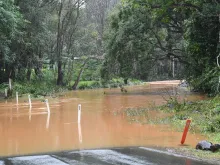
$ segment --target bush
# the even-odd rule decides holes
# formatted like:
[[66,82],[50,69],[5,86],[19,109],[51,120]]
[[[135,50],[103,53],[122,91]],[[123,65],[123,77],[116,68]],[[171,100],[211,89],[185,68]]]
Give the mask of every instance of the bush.
[[102,86],[100,82],[98,81],[80,81],[78,85],[78,89],[84,90],[82,89],[88,89],[101,88]]
[[15,83],[13,89],[14,92],[19,92],[19,94],[27,94],[27,93],[31,94],[35,97],[41,96],[52,95],[53,95],[60,92],[67,91],[67,89],[63,87],[57,86],[53,84],[49,84],[45,82],[36,82],[34,83]]
[[0,84],[0,92],[4,92],[5,89],[8,88],[8,84],[4,83],[2,84]]
[[[209,68],[206,68],[199,77],[193,77],[189,78],[189,80],[190,84],[195,88],[193,89],[204,92],[209,93],[210,96],[214,96],[218,94],[220,92],[218,91],[217,91],[219,80],[219,68],[216,67],[216,68],[210,70]],[[219,89],[220,91],[220,88]]]

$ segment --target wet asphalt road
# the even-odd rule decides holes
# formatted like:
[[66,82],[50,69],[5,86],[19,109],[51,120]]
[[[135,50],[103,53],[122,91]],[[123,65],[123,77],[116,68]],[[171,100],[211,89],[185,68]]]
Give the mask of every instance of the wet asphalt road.
[[57,165],[69,165],[67,164],[74,165],[207,165],[207,162],[202,162],[198,160],[194,160],[178,155],[172,155],[171,153],[142,147],[136,147],[132,148],[124,148],[92,150],[72,151],[57,153],[44,155],[26,156],[16,157],[2,158],[0,161],[0,165]]

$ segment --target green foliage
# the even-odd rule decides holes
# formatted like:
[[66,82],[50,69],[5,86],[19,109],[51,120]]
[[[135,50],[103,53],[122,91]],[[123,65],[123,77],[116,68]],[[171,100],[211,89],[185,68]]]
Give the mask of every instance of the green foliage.
[[[6,61],[9,63],[14,60],[13,59],[12,57],[13,57],[12,53],[13,53],[11,49],[11,45],[15,39],[18,39],[17,36],[20,32],[20,27],[22,23],[23,25],[23,19],[20,13],[19,12],[18,7],[14,5],[14,1],[12,0],[0,0],[0,60],[1,58],[0,65],[4,64],[2,62],[2,61]],[[1,70],[1,66],[0,68]]]
[[102,81],[103,86],[107,88],[109,87],[110,88],[115,88],[121,86],[119,85],[124,85],[124,82],[122,78],[113,78],[110,80],[106,81]]
[[0,93],[4,93],[6,91],[4,90],[8,88],[8,84],[4,83],[6,84],[0,84]]
[[103,71],[102,69],[103,77],[108,74],[111,78],[112,73],[119,76],[126,78],[139,78],[139,74],[140,70],[139,65],[142,59],[145,58],[143,52],[150,52],[152,48],[151,46],[147,44],[147,40],[150,36],[146,32],[147,29],[150,28],[150,19],[142,13],[147,12],[144,8],[140,9],[133,9],[127,6],[126,7],[112,15],[111,20],[111,28],[106,38],[108,43],[107,46],[108,51],[108,55],[105,62],[103,66]]
[[219,132],[220,130],[220,107],[219,100],[220,102],[220,97],[215,97],[215,98],[208,100],[201,101],[195,102],[189,102],[179,103],[173,104],[172,108],[171,110],[170,103],[165,107],[162,109],[164,109],[168,112],[174,111],[175,113],[172,117],[171,115],[171,120],[178,122],[179,122],[188,118],[192,119],[193,123],[192,124],[192,129],[197,130],[199,129],[201,132],[206,133]]
[[[43,79],[39,79],[39,77],[34,74],[32,74],[31,81],[25,81],[21,79],[20,80],[13,83],[13,91],[15,96],[15,92],[17,92],[20,94],[27,94],[27,93],[31,94],[35,97],[47,96],[54,95],[58,95],[55,93],[61,93],[67,91],[67,87],[64,87],[56,86],[56,82],[53,70],[43,69],[42,71]],[[8,88],[8,84],[4,85],[3,83],[1,86],[6,87]],[[34,73],[34,70],[31,71]]]
[[18,9],[14,4],[13,0],[0,0],[0,35],[7,43],[7,38],[9,43],[11,38],[12,39],[15,36],[17,31],[16,31],[18,27],[21,20],[21,16],[19,12],[18,13]]
[[92,80],[99,81],[101,77],[100,78],[100,73],[101,61],[99,60],[90,60],[87,64],[87,66],[84,71],[81,79],[83,81],[90,81]]
[[[220,130],[220,96],[215,96],[217,97],[207,100],[200,101],[194,102],[189,102],[185,101],[181,104],[177,99],[173,99],[169,100],[167,104],[163,106],[159,107],[154,107],[154,110],[158,108],[164,112],[168,113],[168,115],[163,115],[167,117],[157,118],[153,119],[147,118],[149,113],[149,109],[141,108],[135,109],[137,108],[131,108],[127,109],[124,111],[127,116],[137,122],[147,123],[152,122],[155,124],[169,124],[173,125],[176,129],[182,131],[183,128],[185,124],[185,120],[187,119],[191,119],[192,120],[190,128],[192,132],[199,132],[207,135],[211,135],[209,136],[214,139],[214,141],[218,142],[219,138],[219,134],[218,133]],[[146,119],[142,120],[144,119],[140,117],[145,117]],[[217,134],[215,135],[211,134],[213,133]]]
[[[102,81],[80,81],[78,87],[78,89],[83,89],[81,90],[87,89],[102,88],[116,88],[120,86],[120,85],[124,85],[124,80],[121,78],[115,78],[113,79],[112,79],[106,82]],[[137,85],[142,83],[141,81],[133,79],[128,81],[128,85]]]
[[[196,89],[206,92],[215,94],[219,91],[216,91],[218,84],[219,68],[217,68],[216,59],[219,53],[218,46],[219,38],[218,33],[219,35],[219,17],[213,15],[214,10],[210,13],[205,15],[197,15],[198,13],[193,17],[191,19],[193,20],[187,25],[190,26],[190,31],[184,36],[188,39],[188,44],[187,48],[189,52],[187,59],[191,64],[185,72],[189,80]],[[206,2],[202,12],[206,13],[206,12],[215,6]]]
[[130,79],[128,83],[128,85],[139,85],[143,83],[141,80],[135,79]]
[[[103,78],[107,79],[118,75],[125,78],[131,77],[148,80],[172,78],[172,69],[174,69],[176,78],[185,78],[198,90],[204,91],[209,93],[216,94],[217,92],[219,72],[216,62],[216,58],[220,52],[219,37],[219,20],[220,2],[212,0],[208,1],[204,0],[200,1],[185,0],[183,1],[159,0],[155,1],[147,0],[124,0],[118,10],[114,11],[110,19],[110,28],[106,39],[107,47],[107,55],[101,73]],[[176,61],[172,67],[171,61],[174,57]]]
[[[176,54],[180,52],[171,52],[170,49],[172,48],[177,50],[182,48],[182,41],[180,31],[183,29],[180,28],[171,34],[170,26],[179,23],[183,20],[178,17],[180,17],[178,12],[170,11],[164,9],[160,12],[156,9],[150,9],[151,3],[150,1],[145,2],[139,1],[124,1],[118,10],[111,15],[110,23],[111,25],[106,39],[107,49],[107,55],[102,70],[102,77],[106,79],[113,77],[113,75],[118,75],[125,78],[135,78],[144,80],[167,79],[172,79],[172,75],[170,61],[174,57],[179,58],[181,57]],[[164,22],[161,17],[165,14],[169,21]],[[157,2],[159,6],[166,8],[166,6],[161,6],[166,3],[161,1]],[[176,66],[175,71],[176,75],[181,75],[179,72],[180,69]],[[171,22],[171,15],[175,16]],[[147,5],[145,7],[142,3]],[[165,5],[169,5],[169,3]],[[176,65],[178,61],[177,59]]]
[[78,86],[78,89],[82,89],[80,90],[87,89],[91,89],[98,88],[102,87],[102,86],[99,81],[81,81]]
[[[0,0],[0,83],[7,82],[9,77],[17,81],[34,81],[34,79],[55,83],[55,76],[59,76],[62,85],[67,85],[78,76],[82,67],[84,72],[80,77],[84,81],[100,81],[100,77],[105,81],[120,77],[126,80],[131,78],[145,80],[145,81],[162,79],[185,78],[193,85],[195,89],[216,95],[219,91],[219,68],[217,67],[216,58],[220,52],[219,37],[219,20],[220,2],[213,0],[185,0],[181,1],[163,0],[122,0],[117,8],[113,8],[113,1],[99,0],[89,1],[85,3],[85,8],[78,8],[70,5],[70,1],[63,2],[63,8],[60,8],[61,4],[56,1],[49,1],[27,0],[18,1],[8,0]],[[42,68],[47,67],[53,68],[59,64],[59,67],[55,67],[59,72],[53,72],[47,81],[48,75],[44,75]],[[86,66],[81,65],[85,59],[90,59]],[[59,17],[57,9],[61,9],[61,15],[64,17]],[[109,82],[112,86],[116,86],[120,83]],[[58,29],[58,22],[61,26]],[[105,57],[104,61],[101,59]]]
[[45,82],[37,82],[33,83],[15,83],[13,89],[15,93],[15,91],[18,92],[20,94],[27,94],[27,93],[31,94],[35,97],[47,96],[51,96],[51,95],[55,96],[63,92],[67,91],[67,89],[65,88],[60,87],[50,83],[51,84],[49,84]]
[[219,75],[219,68],[215,67],[214,67],[211,69],[207,67],[203,71],[198,77],[189,77],[189,79],[191,83],[195,90],[203,91],[204,92],[208,92],[210,95],[211,96],[218,94]]

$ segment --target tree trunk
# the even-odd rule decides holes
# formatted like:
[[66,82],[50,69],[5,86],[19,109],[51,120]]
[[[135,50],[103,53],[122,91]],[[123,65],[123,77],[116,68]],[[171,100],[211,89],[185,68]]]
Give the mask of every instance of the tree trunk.
[[[220,49],[220,29],[218,29],[219,33],[218,36],[219,34],[218,38],[219,38],[218,40],[217,49],[218,56],[216,57],[217,59],[216,58],[217,62],[216,60],[218,68],[220,68],[219,62],[220,52],[219,51]],[[220,81],[220,75],[218,78],[217,91],[217,93],[219,93]],[[220,13],[218,16],[219,19],[218,24],[218,28],[220,24]]]
[[62,67],[62,63],[60,60],[58,63],[58,72],[57,85],[63,85],[63,76]]
[[42,80],[43,76],[43,75],[42,71],[40,67],[37,67],[33,70],[35,71],[35,75],[39,78],[38,79]]
[[[220,55],[220,29],[218,29],[219,33],[218,36],[219,40],[218,38],[217,51],[218,54],[217,59],[217,65],[220,69],[219,59]],[[218,24],[218,28],[220,25],[220,13],[218,16],[219,19]],[[219,77],[219,79],[220,79],[220,78]]]
[[124,80],[124,84],[126,84],[127,86],[128,82],[128,78],[125,78]]
[[77,79],[72,87],[73,90],[76,90],[77,87],[79,82],[84,69],[86,64],[88,60],[87,58],[86,60],[83,64],[77,77]]
[[42,59],[43,57],[41,48],[39,48],[39,53],[38,54],[39,58],[37,60],[37,64],[34,70],[36,75],[38,78],[39,79],[41,80],[43,78],[42,69]]
[[68,67],[67,79],[67,83],[69,86],[71,82],[71,78],[73,74],[73,65],[74,61],[73,63],[74,58],[72,55],[72,60],[69,62]]
[[31,68],[28,68],[26,75],[27,81],[30,81],[31,79]]
[[[15,79],[15,68],[11,66],[10,65],[8,72],[9,70],[8,77],[8,78]],[[12,63],[12,65],[13,65],[13,64]]]
[[63,80],[62,65],[61,57],[62,47],[62,37],[61,33],[62,29],[61,24],[61,18],[63,6],[63,3],[61,2],[58,13],[58,20],[57,35],[57,46],[56,51],[57,55],[58,69],[57,85],[63,85]]

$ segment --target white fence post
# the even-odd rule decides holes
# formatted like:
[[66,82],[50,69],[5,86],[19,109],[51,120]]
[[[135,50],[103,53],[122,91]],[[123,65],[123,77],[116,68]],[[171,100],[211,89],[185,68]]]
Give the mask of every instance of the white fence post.
[[8,94],[7,93],[7,89],[5,89],[5,97],[6,99]]
[[31,97],[32,96],[28,95],[29,104],[30,110],[32,108]]
[[79,104],[78,107],[78,132],[79,138],[79,142],[82,143],[82,138],[81,125],[81,104]]
[[48,113],[47,117],[46,128],[49,129],[50,117],[50,113]]
[[31,107],[29,110],[29,121],[31,121]]
[[81,121],[81,104],[79,104],[78,107],[78,122],[80,125]]
[[16,102],[18,106],[18,92],[16,92]]
[[50,109],[48,101],[48,99],[45,100],[45,101],[47,108],[48,114],[50,114]]
[[47,116],[46,128],[49,129],[50,117],[50,109],[48,99],[45,100],[45,101],[47,108],[48,115]]
[[82,143],[82,134],[81,127],[81,123],[78,123],[78,132],[79,138],[79,142]]
[[9,80],[9,89],[12,90],[12,85],[10,77]]

